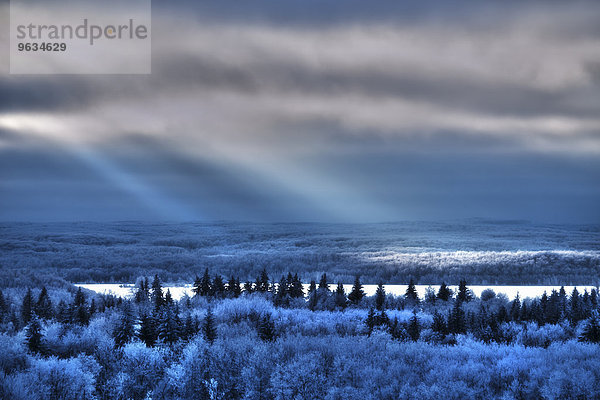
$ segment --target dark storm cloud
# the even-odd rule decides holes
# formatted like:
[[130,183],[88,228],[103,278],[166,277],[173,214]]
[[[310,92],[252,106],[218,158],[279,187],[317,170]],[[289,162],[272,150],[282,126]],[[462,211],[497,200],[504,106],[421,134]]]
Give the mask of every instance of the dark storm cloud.
[[465,217],[473,216],[574,221],[598,220],[600,166],[594,159],[600,152],[600,36],[597,23],[600,12],[599,2],[482,1],[432,2],[333,0],[218,2],[177,1],[153,4],[153,73],[149,76],[0,76],[0,219],[119,219],[144,218],[373,221]]

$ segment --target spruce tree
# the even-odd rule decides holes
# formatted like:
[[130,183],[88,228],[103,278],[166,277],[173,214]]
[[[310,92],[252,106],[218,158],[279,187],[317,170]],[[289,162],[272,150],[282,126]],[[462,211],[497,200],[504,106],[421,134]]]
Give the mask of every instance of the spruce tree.
[[164,299],[163,295],[162,286],[159,276],[156,274],[152,283],[152,299],[156,309],[158,310],[164,303]]
[[445,318],[436,310],[434,311],[433,318],[432,326],[431,328],[433,332],[437,334],[442,338],[447,334],[448,334],[448,329]]
[[193,285],[192,291],[194,294],[194,296],[201,296],[202,290],[202,281],[198,275],[196,275],[195,278]]
[[520,320],[521,308],[521,304],[519,295],[517,292],[517,295],[511,304],[510,317],[511,321],[518,321]]
[[118,347],[123,347],[127,343],[132,340],[135,336],[135,331],[134,324],[135,320],[132,312],[130,308],[126,302],[118,321],[116,325],[113,330],[113,337],[115,341],[115,345]]
[[46,287],[44,286],[41,291],[36,304],[35,309],[36,313],[40,318],[45,319],[52,319],[53,315],[52,303],[47,291]]
[[169,290],[168,288],[164,298],[164,305],[167,305],[165,306],[170,307],[174,305],[174,301],[170,292],[170,288]]
[[378,311],[383,311],[385,307],[386,294],[382,283],[379,283],[377,287],[376,293],[375,296],[375,301],[376,307]]
[[257,279],[258,286],[257,287],[257,291],[262,292],[264,293],[269,291],[270,287],[268,275],[266,271],[266,269],[263,269]]
[[89,310],[86,303],[86,299],[85,295],[80,286],[75,295],[74,300],[72,307],[72,321],[77,324],[82,325],[87,325],[90,319]]
[[327,282],[327,277],[326,273],[323,273],[320,279],[318,289],[322,289],[326,291],[329,291],[328,280]]
[[466,281],[464,280],[460,280],[459,285],[457,297],[461,302],[466,302],[470,301],[473,297],[471,291],[467,288]]
[[225,295],[225,285],[221,276],[217,274],[214,278],[213,281],[213,287],[212,294],[217,298],[223,298]]
[[156,322],[152,315],[148,314],[142,314],[140,317],[140,326],[139,331],[137,336],[141,342],[142,342],[148,347],[154,347],[157,339]]
[[457,298],[454,303],[453,307],[449,314],[448,321],[448,329],[450,333],[458,334],[466,332],[466,325],[465,314],[461,306],[461,301]]
[[251,294],[253,291],[253,286],[251,281],[247,281],[244,283],[244,287],[243,292],[245,292],[247,294]]
[[167,307],[163,313],[163,316],[159,326],[158,332],[158,336],[162,341],[164,343],[172,345],[178,341],[181,333],[181,322],[176,314],[171,307]]
[[207,311],[202,328],[203,335],[205,340],[211,344],[215,341],[217,337],[217,333],[216,326],[213,313],[211,307]]
[[0,291],[0,323],[8,313],[9,309],[8,305],[1,290]]
[[29,288],[26,293],[22,301],[21,312],[21,319],[24,325],[28,324],[32,317],[34,311],[33,302],[33,297],[31,289]]
[[406,291],[405,298],[410,302],[414,304],[419,302],[419,299],[415,284],[413,279],[411,277],[408,287]]
[[354,282],[352,289],[349,295],[348,296],[348,300],[354,304],[356,305],[357,304],[362,300],[365,295],[362,285],[360,281],[360,277],[357,275]]
[[335,303],[336,307],[343,309],[346,308],[347,304],[347,300],[343,285],[341,282],[339,282],[336,289],[335,296]]
[[270,314],[265,312],[265,315],[260,319],[258,333],[260,338],[264,341],[271,342],[275,340],[276,336],[275,329],[275,325]]
[[290,289],[290,293],[291,297],[296,298],[303,298],[304,296],[304,289],[301,281],[299,278],[297,273],[293,275],[292,283]]
[[32,314],[28,325],[26,331],[26,343],[29,350],[33,353],[39,353],[43,352],[43,336],[41,330],[41,325],[36,315]]
[[442,283],[439,290],[437,294],[437,298],[444,301],[448,301],[452,296],[452,291],[446,286],[445,282],[442,282]]
[[585,341],[593,343],[600,343],[600,317],[598,311],[594,311],[591,317],[587,320],[585,324],[582,332],[579,338],[580,341]]
[[408,334],[413,341],[418,341],[420,337],[421,329],[421,327],[417,316],[417,312],[416,309],[413,309],[413,314],[409,321],[409,323],[407,329]]
[[372,333],[374,329],[375,325],[375,312],[373,308],[371,307],[367,316],[365,323],[367,327],[367,333],[369,337]]

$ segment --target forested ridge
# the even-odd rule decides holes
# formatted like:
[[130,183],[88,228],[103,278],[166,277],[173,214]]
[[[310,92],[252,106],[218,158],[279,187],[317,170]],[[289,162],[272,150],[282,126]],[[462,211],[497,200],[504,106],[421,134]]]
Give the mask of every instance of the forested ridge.
[[121,283],[134,281],[138,276],[158,274],[168,282],[190,282],[207,267],[226,276],[233,274],[245,280],[254,278],[263,268],[276,277],[290,270],[297,272],[304,283],[326,272],[334,281],[351,282],[355,275],[361,275],[365,283],[405,284],[411,279],[420,284],[438,284],[466,279],[473,285],[594,285],[600,284],[600,227],[593,225],[548,225],[514,221],[510,223],[480,220],[449,222],[411,222],[380,224],[267,224],[235,223],[209,224],[191,223],[181,224],[128,222],[114,223],[60,223],[38,224],[0,223],[0,287],[24,285],[37,282],[38,286],[61,279],[71,282]]
[[429,289],[423,299],[419,297],[412,281],[403,296],[390,296],[381,284],[374,296],[365,296],[359,275],[348,293],[324,274],[305,291],[297,274],[287,273],[275,282],[264,269],[255,279],[243,281],[239,277],[211,274],[207,269],[193,280],[194,296],[175,301],[159,275],[137,278],[135,295],[129,300],[68,287],[4,288],[0,293],[0,398],[15,399],[392,399],[404,398],[433,399],[443,398],[591,399],[600,397],[600,325],[597,291],[553,291],[535,299],[507,298],[488,289],[476,298],[462,279],[455,294],[445,284]]

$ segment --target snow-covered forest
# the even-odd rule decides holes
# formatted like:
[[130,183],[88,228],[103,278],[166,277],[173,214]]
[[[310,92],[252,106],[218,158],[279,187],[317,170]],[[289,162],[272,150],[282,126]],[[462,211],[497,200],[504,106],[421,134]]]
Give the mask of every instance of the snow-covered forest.
[[244,279],[252,279],[265,267],[274,278],[294,270],[305,283],[325,273],[336,282],[351,283],[356,275],[362,275],[364,283],[407,284],[411,278],[420,284],[438,284],[466,279],[474,285],[597,285],[600,281],[600,228],[595,225],[567,225],[535,224],[522,221],[500,222],[475,219],[451,222],[412,222],[377,224],[268,224],[234,223],[208,224],[188,223],[180,224],[128,222],[112,223],[0,223],[0,287],[35,284],[40,287],[48,282],[60,279],[80,283],[134,282],[138,276],[159,274],[166,282],[189,282],[207,267],[226,276],[233,274]]
[[246,282],[236,276],[226,277],[206,271],[193,279],[194,296],[175,301],[158,276],[138,278],[133,299],[97,294],[75,287],[3,288],[0,297],[0,398],[13,399],[394,399],[403,398],[434,399],[498,398],[507,399],[591,399],[600,396],[600,320],[598,316],[598,291],[555,291],[534,299],[508,298],[488,290],[475,297],[464,280],[454,294],[444,283],[420,298],[412,282],[403,296],[391,296],[381,287],[374,296],[365,297],[360,277],[356,277],[351,291],[345,292],[340,284],[332,291],[325,273],[304,292],[298,273],[288,273],[274,283],[265,270]]

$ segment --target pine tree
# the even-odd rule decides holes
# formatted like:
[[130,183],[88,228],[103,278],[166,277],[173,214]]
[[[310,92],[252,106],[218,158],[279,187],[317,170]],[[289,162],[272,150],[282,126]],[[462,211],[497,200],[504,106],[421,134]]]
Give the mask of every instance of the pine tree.
[[347,304],[347,300],[345,292],[343,286],[344,285],[340,282],[337,286],[335,294],[335,303],[336,307],[343,309],[346,308]]
[[52,303],[47,291],[46,287],[44,286],[41,291],[36,304],[35,309],[36,313],[40,318],[45,319],[52,319],[53,315]]
[[237,279],[232,275],[229,280],[226,287],[226,292],[230,295],[228,296],[236,298],[240,296],[241,292],[241,288],[239,282],[239,280]]
[[419,337],[420,339],[421,327],[417,316],[417,312],[416,309],[413,309],[413,315],[410,319],[408,324],[407,331],[410,337],[413,341],[418,341]]
[[43,336],[41,330],[41,326],[39,320],[34,313],[30,318],[30,320],[26,330],[26,343],[29,350],[34,353],[39,353],[43,352]]
[[375,301],[376,307],[378,311],[383,311],[385,307],[386,294],[382,283],[379,283],[377,287],[376,293],[375,296]]
[[259,337],[264,341],[271,342],[275,340],[276,336],[275,330],[275,326],[271,316],[269,313],[265,313],[265,314],[260,320],[258,330]]
[[303,298],[304,296],[304,289],[301,281],[299,278],[297,273],[293,276],[292,283],[290,289],[290,294],[292,298]]
[[457,297],[461,302],[469,302],[473,297],[471,291],[467,288],[466,281],[464,280],[460,280],[459,285]]
[[510,317],[511,321],[518,321],[520,320],[521,308],[521,304],[519,295],[517,292],[517,295],[511,304]]
[[156,309],[160,309],[164,303],[164,299],[163,295],[162,286],[159,276],[156,274],[152,283],[152,299]]
[[181,330],[181,322],[179,319],[177,314],[173,311],[171,307],[167,307],[163,313],[163,317],[160,323],[158,331],[158,336],[162,341],[164,343],[172,345],[178,341],[180,336]]
[[591,317],[587,320],[582,332],[579,338],[580,341],[585,341],[593,343],[600,343],[600,317],[598,311],[594,311]]
[[121,315],[116,325],[113,330],[113,337],[115,341],[115,345],[118,347],[123,347],[127,343],[132,340],[135,336],[134,319],[133,314],[130,308],[126,303],[124,307]]
[[328,280],[327,282],[327,277],[326,273],[323,273],[320,279],[318,289],[324,289],[325,291],[329,291]]
[[437,294],[437,298],[443,301],[448,301],[452,296],[452,291],[446,286],[445,282],[442,282],[442,283],[439,290]]
[[369,337],[372,333],[374,329],[375,325],[375,312],[373,308],[371,307],[370,309],[366,320],[365,323],[367,327],[367,333]]
[[466,332],[466,327],[465,314],[461,306],[461,300],[455,299],[454,306],[450,312],[448,319],[448,328],[449,332],[457,334]]
[[80,325],[87,325],[90,319],[89,310],[86,303],[86,298],[80,286],[75,295],[74,300],[72,307],[72,321]]
[[157,339],[156,322],[152,315],[148,314],[142,314],[140,317],[140,328],[137,337],[148,347],[154,347]]
[[406,291],[405,298],[410,302],[414,304],[419,302],[419,299],[415,284],[413,279],[411,277],[408,287]]
[[21,319],[24,324],[28,324],[31,319],[33,315],[34,310],[33,305],[33,297],[31,289],[28,289],[23,299],[21,309]]
[[192,288],[192,292],[194,293],[194,296],[201,296],[201,286],[202,282],[200,277],[197,275],[196,274]]
[[217,274],[214,278],[213,281],[213,291],[212,289],[213,295],[217,298],[223,298],[225,295],[225,285],[221,276]]
[[268,275],[266,271],[266,269],[263,269],[260,274],[257,278],[257,288],[256,288],[258,292],[267,293],[270,289],[270,287]]
[[205,340],[211,344],[215,341],[217,337],[217,333],[216,326],[213,313],[211,307],[207,311],[202,328],[203,333]]
[[174,301],[170,292],[170,288],[169,290],[168,288],[164,298],[164,305],[167,305],[165,306],[170,307],[174,305]]
[[436,310],[434,311],[433,318],[432,326],[431,328],[434,333],[438,334],[442,339],[447,333],[448,335],[448,329],[445,318]]
[[357,275],[354,282],[352,289],[349,295],[348,296],[348,300],[354,304],[356,305],[357,304],[364,298],[365,294],[362,285],[360,281],[360,277]]

